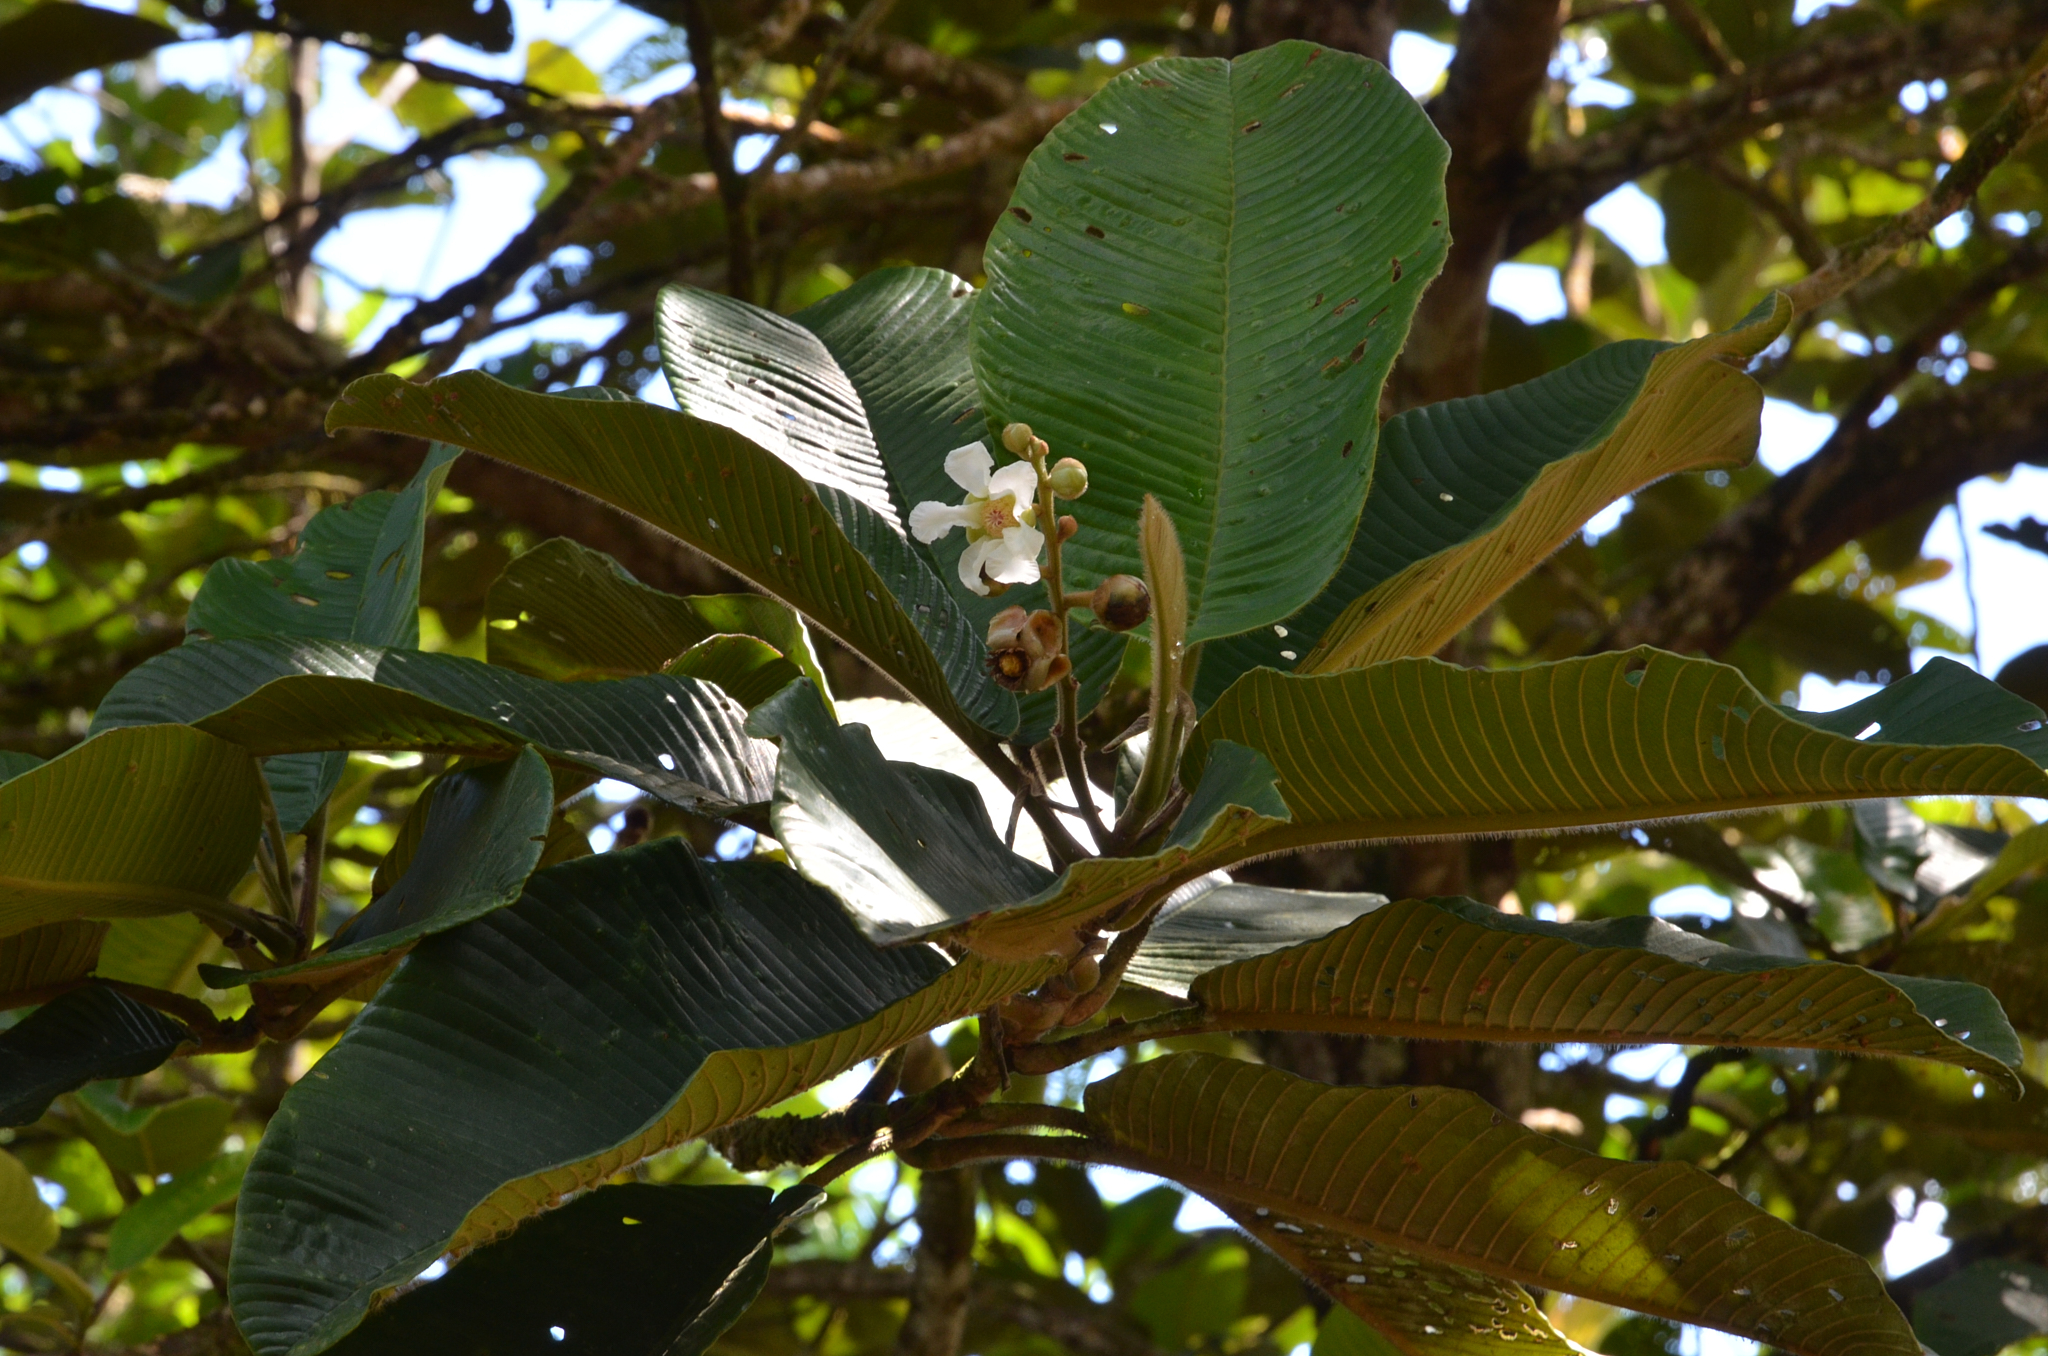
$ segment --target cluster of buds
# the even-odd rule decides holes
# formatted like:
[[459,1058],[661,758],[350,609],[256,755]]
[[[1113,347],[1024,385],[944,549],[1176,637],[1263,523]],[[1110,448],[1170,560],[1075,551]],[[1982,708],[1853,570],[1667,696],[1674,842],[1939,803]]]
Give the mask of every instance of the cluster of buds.
[[[955,526],[963,528],[969,545],[959,561],[959,574],[966,587],[983,596],[999,595],[1012,585],[1037,583],[1041,577],[1038,556],[1048,543],[1040,519],[1052,515],[1054,501],[1079,499],[1088,489],[1088,469],[1070,456],[1049,465],[1050,447],[1025,424],[1012,422],[1002,430],[1001,444],[1020,461],[997,469],[983,443],[970,443],[947,454],[945,472],[968,493],[961,505],[928,500],[913,507],[909,525],[919,541],[929,544],[947,536]],[[1151,603],[1144,583],[1129,575],[1112,575],[1088,593],[1062,594],[1058,548],[1079,530],[1076,518],[1062,514],[1055,517],[1050,561],[1056,609],[1032,611],[1013,605],[992,618],[988,635],[991,673],[1000,685],[1017,692],[1039,692],[1070,674],[1064,613],[1075,606],[1090,609],[1104,628],[1121,633],[1145,622]]]

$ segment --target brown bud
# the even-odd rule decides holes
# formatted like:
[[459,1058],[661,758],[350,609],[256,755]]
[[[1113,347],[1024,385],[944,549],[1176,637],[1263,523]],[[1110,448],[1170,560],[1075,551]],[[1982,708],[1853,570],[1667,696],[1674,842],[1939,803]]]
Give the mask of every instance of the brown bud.
[[1021,457],[1026,454],[1033,440],[1032,430],[1029,425],[1019,422],[1014,422],[1005,426],[1001,436],[1003,445],[1011,454]]
[[1106,577],[1092,593],[1089,606],[1105,629],[1118,632],[1128,631],[1146,621],[1151,612],[1151,597],[1143,581],[1129,575],[1119,574]]
[[1084,994],[1092,991],[1100,981],[1100,960],[1093,956],[1085,954],[1075,961],[1067,973],[1067,979],[1076,994]]
[[1029,441],[1029,455],[1035,460],[1041,460],[1049,454],[1050,448],[1044,439],[1034,436]]
[[1038,692],[1070,673],[1071,664],[1064,652],[1063,626],[1059,618],[1045,609],[1027,614],[1021,606],[1012,606],[991,619],[988,636],[990,652],[989,671],[998,684],[1013,692]]
[[1074,536],[1078,530],[1078,520],[1072,515],[1060,515],[1057,519],[1058,540],[1063,544]]

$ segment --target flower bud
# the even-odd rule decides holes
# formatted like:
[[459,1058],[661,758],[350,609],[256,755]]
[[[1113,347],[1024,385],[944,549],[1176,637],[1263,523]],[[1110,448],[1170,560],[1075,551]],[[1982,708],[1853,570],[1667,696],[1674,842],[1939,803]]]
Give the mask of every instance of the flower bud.
[[1012,455],[1022,457],[1026,454],[1033,439],[1032,431],[1029,425],[1019,422],[1014,422],[1005,426],[1002,432],[1001,439],[1004,446]]
[[1062,622],[1051,612],[1042,610],[1027,614],[1021,606],[1011,606],[992,618],[988,634],[990,673],[998,684],[1014,692],[1034,692],[1048,687],[1071,672],[1071,664],[1064,651]]
[[1078,521],[1073,515],[1060,515],[1057,520],[1058,541],[1063,544],[1074,536],[1078,531]]
[[1142,581],[1130,575],[1119,574],[1110,576],[1101,581],[1091,596],[1089,605],[1098,620],[1106,629],[1117,632],[1128,631],[1145,622],[1150,615],[1151,601],[1149,592]]
[[1044,439],[1034,436],[1028,441],[1029,455],[1032,459],[1042,461],[1050,452],[1049,446]]
[[1082,497],[1088,487],[1088,474],[1084,465],[1075,458],[1067,457],[1059,460],[1051,469],[1048,476],[1054,493],[1061,499],[1073,500]]

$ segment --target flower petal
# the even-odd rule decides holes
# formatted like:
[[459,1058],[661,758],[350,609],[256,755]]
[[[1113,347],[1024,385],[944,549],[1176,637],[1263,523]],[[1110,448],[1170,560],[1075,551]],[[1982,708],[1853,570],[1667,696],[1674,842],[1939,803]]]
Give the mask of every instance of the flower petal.
[[918,541],[929,544],[945,536],[955,527],[967,527],[977,521],[975,513],[967,507],[935,501],[925,501],[914,506],[910,515],[910,530]]
[[1036,471],[1029,463],[1018,461],[1002,467],[989,477],[987,494],[990,499],[1010,494],[1019,510],[1035,503],[1038,486]]
[[970,494],[986,497],[990,483],[990,472],[994,461],[984,445],[977,441],[952,450],[945,458],[944,467],[947,475]]
[[999,545],[990,543],[995,547],[984,567],[993,579],[1008,584],[1029,584],[1038,582],[1040,575],[1038,556],[1044,545],[1044,533],[1030,527],[1019,526],[1006,529]]
[[994,538],[983,538],[971,543],[960,558],[958,565],[960,580],[977,595],[988,596],[989,591],[982,581],[983,564],[992,553],[1000,549],[1000,541]]

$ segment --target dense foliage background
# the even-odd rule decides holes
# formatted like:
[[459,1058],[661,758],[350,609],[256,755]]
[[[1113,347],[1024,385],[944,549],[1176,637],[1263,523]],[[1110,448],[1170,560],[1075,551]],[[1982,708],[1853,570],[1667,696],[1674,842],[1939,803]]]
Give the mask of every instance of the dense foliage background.
[[[376,4],[142,4],[135,16],[0,2],[0,334],[0,749],[51,756],[77,741],[113,681],[184,637],[184,609],[212,561],[284,552],[319,508],[412,476],[416,441],[320,431],[327,405],[352,377],[479,365],[518,385],[607,384],[655,397],[654,292],[679,278],[790,311],[885,263],[932,263],[972,279],[1024,153],[1113,71],[1162,53],[1226,55],[1294,36],[1400,61],[1451,146],[1451,263],[1426,296],[1387,411],[1528,379],[1616,339],[1707,334],[1936,194],[2048,38],[2040,0],[1910,0],[1824,8],[1751,0],[1473,0],[1469,8],[1369,0],[750,3]],[[1666,480],[1554,557],[1451,647],[1462,663],[1511,666],[1644,642],[1726,658],[1772,695],[1890,680],[1936,651],[1981,660],[2036,703],[2048,695],[2048,651],[2025,569],[2048,534],[1981,479],[2048,462],[2046,142],[2032,140],[1896,244],[1898,255],[1767,352],[1755,372],[1772,396],[1837,421],[1811,457]],[[1531,1126],[1614,1156],[1695,1161],[1779,1214],[1886,1264],[1902,1304],[1979,1258],[2048,1262],[2048,1089],[2008,1107],[1952,1071],[1668,1049],[1621,1054],[1287,1035],[1243,1049],[1324,1081],[1468,1086]],[[919,1193],[914,1170],[865,1169],[783,1251],[766,1299],[720,1345],[731,1352],[937,1350],[906,1314],[967,1305],[966,1351],[1378,1351],[1372,1339],[1199,1202],[1124,1174],[1020,1163]],[[1972,878],[2043,806],[1986,801],[1805,810],[1565,839],[1412,845],[1267,862],[1240,878],[1404,896],[1458,892],[1548,918],[1680,913],[1735,944],[1924,968],[1900,928]],[[0,1275],[0,1347],[56,1351],[73,1281],[93,1310],[90,1350],[239,1351],[219,1304],[231,1199],[205,1198],[154,1253],[109,1255],[164,1175],[232,1163],[347,1021],[345,1004],[294,1043],[178,1061],[98,1102],[78,1097],[8,1143],[63,1231],[49,1246],[26,1199]],[[458,461],[429,523],[425,646],[481,657],[504,562],[557,534],[607,550],[644,582],[683,593],[741,585],[640,523],[500,462]],[[2029,1038],[2048,1034],[2038,865],[1926,947],[1958,947]],[[353,911],[436,759],[355,757],[330,812],[326,907]],[[595,849],[680,833],[706,853],[745,854],[750,837],[602,785],[577,811]],[[1559,1328],[1604,1352],[1748,1349],[1593,1305],[1558,1305]],[[1918,611],[1899,595],[1975,563],[1984,625]],[[183,961],[156,981],[222,1002],[195,978],[213,936],[181,916],[154,943]],[[692,1145],[637,1170],[651,1181],[732,1179],[718,1155]],[[1560,315],[1532,322],[1489,302],[1533,281],[1555,287]],[[887,691],[848,654],[824,655],[841,697]],[[1136,710],[1127,685],[1094,718],[1114,731]],[[1623,225],[1654,220],[1662,208],[1661,250]]]

